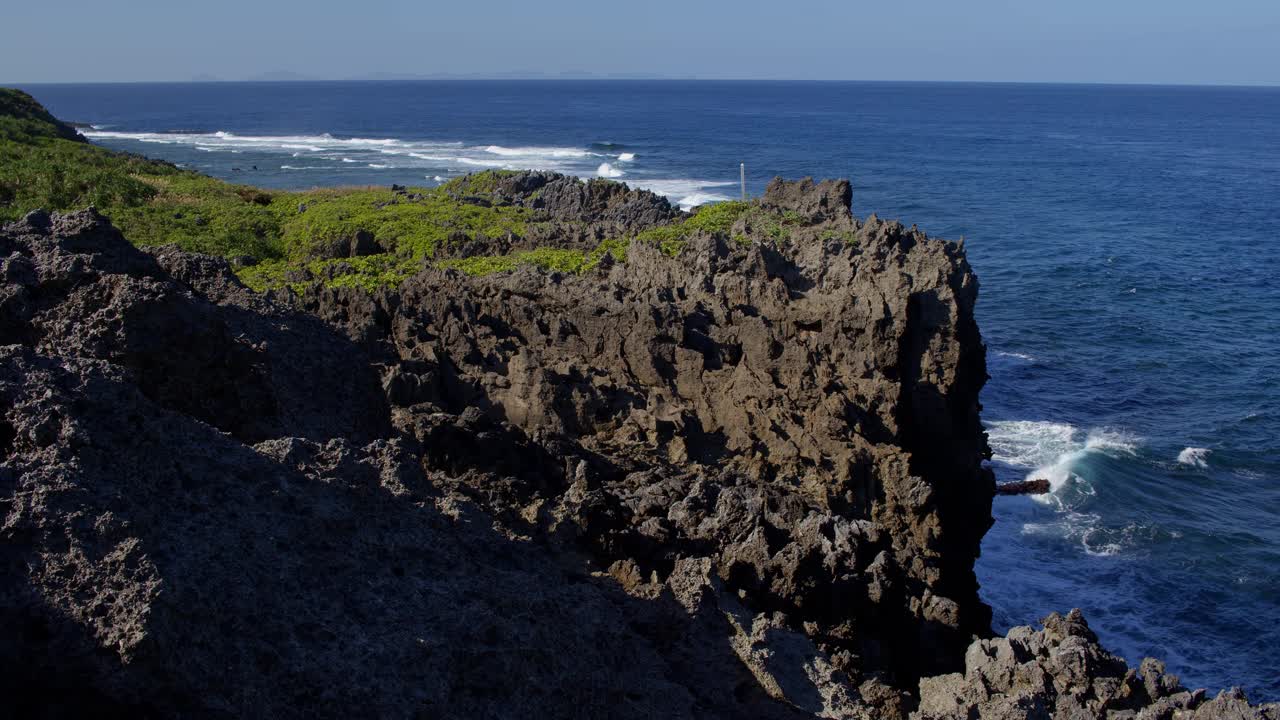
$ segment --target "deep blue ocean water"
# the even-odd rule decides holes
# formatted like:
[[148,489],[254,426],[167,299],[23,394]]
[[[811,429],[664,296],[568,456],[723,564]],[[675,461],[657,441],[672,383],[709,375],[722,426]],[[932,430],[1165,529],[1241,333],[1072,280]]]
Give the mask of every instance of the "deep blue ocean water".
[[982,396],[999,480],[1050,476],[1056,490],[1046,498],[999,498],[978,571],[1000,630],[1078,605],[1107,644],[1131,660],[1159,656],[1190,684],[1212,689],[1242,683],[1255,699],[1280,700],[1280,202],[1280,89],[948,84],[635,82],[594,81],[226,84],[34,86],[27,88],[61,118],[95,124],[94,142],[174,161],[226,179],[284,189],[339,184],[431,184],[484,167],[546,168],[640,184],[688,205],[737,195],[738,162],[747,163],[748,190],[757,194],[772,175],[852,178],[855,212],[903,219],[943,238],[963,237],[982,286],[978,318],[988,345],[991,380]]

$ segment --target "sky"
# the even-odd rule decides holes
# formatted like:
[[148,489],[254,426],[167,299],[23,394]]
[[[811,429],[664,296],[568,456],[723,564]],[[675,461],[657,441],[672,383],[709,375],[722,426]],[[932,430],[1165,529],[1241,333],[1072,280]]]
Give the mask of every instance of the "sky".
[[227,80],[275,78],[341,79],[400,75],[519,76],[581,74],[720,79],[770,79],[1245,84],[1280,84],[1280,0],[881,0],[873,3],[860,0],[644,0],[621,2],[606,0],[389,0],[284,2],[231,0],[209,3],[139,0],[117,3],[63,1],[14,3],[4,11],[7,29],[0,50],[0,83]]

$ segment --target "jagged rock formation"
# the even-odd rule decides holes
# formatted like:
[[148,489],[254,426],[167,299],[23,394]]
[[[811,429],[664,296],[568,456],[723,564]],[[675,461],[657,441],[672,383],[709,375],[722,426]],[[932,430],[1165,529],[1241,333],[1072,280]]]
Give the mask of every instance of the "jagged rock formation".
[[1025,718],[1107,718],[1111,720],[1155,720],[1159,718],[1198,720],[1213,718],[1280,718],[1280,703],[1253,708],[1238,689],[1227,690],[1208,701],[1203,690],[1190,691],[1180,685],[1178,678],[1167,673],[1163,664],[1149,657],[1136,669],[1129,669],[1123,660],[1105,651],[1077,609],[1065,616],[1054,613],[1045,619],[1040,632],[1028,627],[1013,628],[1006,637],[975,641],[966,654],[966,672],[922,679],[920,689],[920,705],[912,720],[975,718],[995,720],[1019,720]]
[[[664,578],[679,559],[709,557],[719,577],[754,609],[784,613],[790,627],[806,630],[849,671],[868,672],[894,683],[956,666],[971,635],[988,626],[989,616],[977,597],[972,565],[988,523],[993,481],[980,465],[986,453],[976,397],[985,379],[984,355],[972,312],[978,286],[959,249],[893,223],[855,221],[849,213],[847,183],[776,184],[764,196],[765,207],[786,207],[804,216],[790,240],[775,244],[736,242],[715,233],[694,237],[675,261],[651,245],[632,244],[626,261],[580,277],[526,271],[475,278],[449,271],[426,271],[383,297],[321,289],[304,304],[385,358],[397,426],[424,443],[430,465],[459,478],[454,487],[496,513],[517,532],[567,534],[626,578]],[[745,224],[732,234],[754,236]]]
[[0,319],[0,511],[0,624],[0,678],[18,716],[103,716],[436,717],[575,716],[672,717],[794,714],[759,691],[723,640],[686,614],[673,598],[651,603],[630,598],[571,553],[553,554],[495,533],[473,504],[440,492],[443,482],[422,471],[419,445],[393,432],[374,368],[363,351],[312,317],[272,305],[239,286],[224,262],[163,249],[151,256],[132,247],[101,217],[89,212],[65,216],[32,215],[0,233]]
[[[304,297],[259,296],[239,285],[226,262],[164,248],[142,253],[92,211],[62,216],[35,214],[0,230],[0,601],[0,677],[19,715],[509,717],[1005,717],[1012,709],[1099,717],[1101,711],[1266,716],[1231,695],[1206,704],[1149,668],[1130,678],[1073,617],[992,641],[972,571],[994,490],[977,410],[985,359],[972,312],[977,284],[958,246],[929,240],[913,228],[849,215],[847,183],[774,184],[759,204],[762,213],[791,212],[790,238],[761,242],[766,215],[746,214],[730,232],[693,236],[676,259],[644,244],[580,277],[521,270],[479,278],[429,268],[392,293],[317,288]],[[647,195],[536,176],[509,178],[482,201],[543,203],[549,213],[589,213],[586,233],[668,220],[673,212]]]

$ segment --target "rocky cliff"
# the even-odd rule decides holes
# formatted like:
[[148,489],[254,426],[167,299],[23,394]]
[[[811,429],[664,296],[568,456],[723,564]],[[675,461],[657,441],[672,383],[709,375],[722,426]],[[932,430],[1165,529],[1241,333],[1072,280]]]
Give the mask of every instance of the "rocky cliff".
[[[261,295],[241,286],[225,261],[168,248],[137,250],[98,213],[33,214],[0,230],[0,573],[0,676],[20,716],[545,717],[1277,717],[1231,693],[1209,702],[1149,664],[1133,672],[1103,650],[1076,614],[993,639],[972,571],[994,492],[978,410],[986,363],[973,312],[978,285],[960,247],[895,223],[851,217],[847,182],[778,182],[723,230],[695,229],[669,244],[637,242],[579,274],[534,268],[476,276],[428,264],[394,291],[316,285]],[[441,253],[460,257],[553,244],[581,248],[678,217],[660,197],[536,172],[512,176],[458,202],[526,207],[560,223],[536,237],[462,238]]]

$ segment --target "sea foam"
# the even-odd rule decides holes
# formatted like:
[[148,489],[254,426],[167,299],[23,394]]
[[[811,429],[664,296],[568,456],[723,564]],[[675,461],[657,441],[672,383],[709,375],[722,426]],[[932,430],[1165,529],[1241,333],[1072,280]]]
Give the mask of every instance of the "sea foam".
[[1210,449],[1198,447],[1186,447],[1177,455],[1177,463],[1184,465],[1203,469],[1208,467],[1208,459],[1211,453]]
[[715,191],[711,188],[725,187],[735,185],[733,181],[714,181],[690,179],[640,179],[632,183],[634,187],[649,190],[672,200],[682,209],[686,211],[697,206],[715,202],[720,202],[732,199],[731,197]]
[[[355,166],[376,170],[393,167],[420,169],[427,178],[440,178],[484,169],[541,170],[561,172],[581,178],[602,177],[614,179],[631,176],[619,165],[635,163],[635,152],[617,152],[616,146],[588,148],[548,145],[467,144],[453,140],[416,140],[396,138],[336,137],[332,134],[248,135],[223,130],[214,132],[134,132],[95,129],[84,132],[91,139],[113,143],[151,143],[190,147],[204,152],[253,153],[296,159],[294,163],[281,166],[282,171],[348,169]],[[732,181],[688,179],[637,178],[631,185],[664,195],[685,211],[697,206],[733,199],[718,189],[737,185]]]
[[1141,440],[1128,433],[1106,427],[1084,431],[1068,423],[1017,420],[987,422],[987,429],[994,462],[1024,473],[1024,479],[1047,479],[1050,484],[1050,493],[1031,497],[1037,502],[1047,505],[1056,511],[1055,520],[1025,523],[1021,531],[1028,535],[1053,535],[1079,544],[1087,554],[1110,557],[1134,546],[1156,531],[1152,526],[1133,524],[1118,528],[1104,526],[1099,515],[1084,510],[1098,493],[1089,474],[1089,457],[1096,455],[1120,457],[1137,455]]
[[1139,443],[1138,439],[1126,433],[1110,429],[1093,429],[1085,432],[1067,423],[1019,420],[1015,421],[993,421],[986,424],[994,461],[1016,470],[1026,471],[1025,479],[1047,479],[1050,484],[1050,493],[1033,497],[1038,501],[1065,510],[1076,508],[1097,494],[1091,480],[1081,474],[1086,459],[1092,454],[1119,456],[1136,454]]

